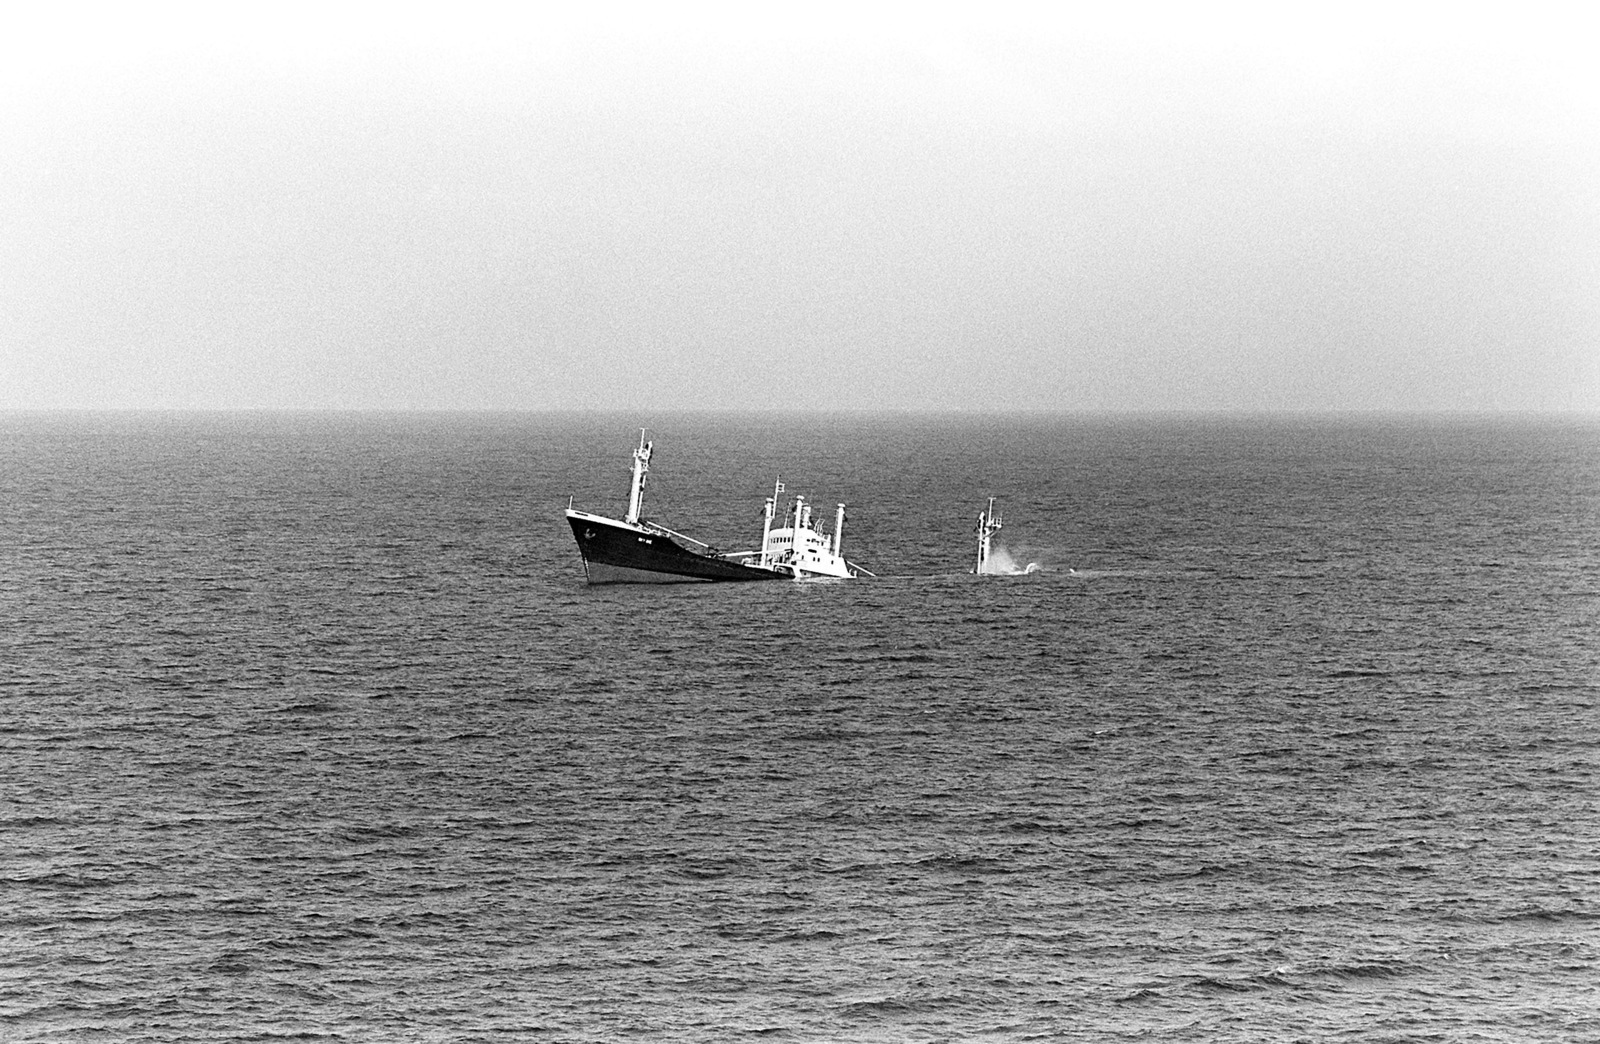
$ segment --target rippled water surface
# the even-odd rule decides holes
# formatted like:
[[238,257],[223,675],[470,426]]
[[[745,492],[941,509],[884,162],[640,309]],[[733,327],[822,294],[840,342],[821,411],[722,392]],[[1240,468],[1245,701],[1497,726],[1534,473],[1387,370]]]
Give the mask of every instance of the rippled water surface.
[[[265,415],[0,416],[0,1039],[24,1041],[363,1040],[1571,1040],[1600,1038],[1600,429],[1580,421],[1024,419],[774,416],[346,416]],[[637,423],[657,440],[646,513],[725,548],[753,542],[774,473],[819,504],[850,503],[845,549],[880,578],[801,584],[586,588],[562,507],[621,514]],[[975,513],[998,496],[1007,551],[1041,571],[1018,577],[970,576]]]

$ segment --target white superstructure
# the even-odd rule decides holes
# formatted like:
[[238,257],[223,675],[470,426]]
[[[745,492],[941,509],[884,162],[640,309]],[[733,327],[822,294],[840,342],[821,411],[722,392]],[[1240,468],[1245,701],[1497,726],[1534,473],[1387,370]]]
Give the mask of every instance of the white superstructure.
[[780,477],[775,482],[774,494],[765,501],[763,535],[760,550],[754,554],[760,567],[790,571],[796,579],[816,577],[849,578],[858,575],[858,570],[842,557],[842,532],[845,519],[845,504],[836,505],[835,526],[831,536],[814,527],[812,509],[803,496],[796,496],[791,504],[786,506],[780,526],[774,527],[779,499],[786,489]]

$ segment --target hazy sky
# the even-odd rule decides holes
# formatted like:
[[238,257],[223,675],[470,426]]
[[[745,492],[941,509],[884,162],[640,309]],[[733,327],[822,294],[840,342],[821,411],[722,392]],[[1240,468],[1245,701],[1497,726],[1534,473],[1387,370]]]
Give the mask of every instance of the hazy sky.
[[1593,30],[1556,7],[1297,5],[894,6],[702,5],[273,5],[42,5],[0,35],[0,407],[1367,409],[1600,409],[1600,69]]

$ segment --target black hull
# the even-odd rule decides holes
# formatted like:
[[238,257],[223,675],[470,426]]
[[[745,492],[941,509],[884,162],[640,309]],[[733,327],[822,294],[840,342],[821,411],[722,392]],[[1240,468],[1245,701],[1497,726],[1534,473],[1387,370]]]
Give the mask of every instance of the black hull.
[[788,573],[746,565],[697,553],[684,547],[661,533],[644,531],[621,522],[570,510],[567,517],[583,558],[587,580],[590,584],[613,583],[659,583],[734,582],[787,579]]

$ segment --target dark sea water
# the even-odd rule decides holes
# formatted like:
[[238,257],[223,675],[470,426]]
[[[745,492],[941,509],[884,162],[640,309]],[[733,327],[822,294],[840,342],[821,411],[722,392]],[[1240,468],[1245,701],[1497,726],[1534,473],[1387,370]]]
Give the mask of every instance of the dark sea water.
[[[1478,419],[1104,419],[767,416],[360,416],[356,415],[0,415],[0,1039],[8,1041],[1287,1041],[1568,1041],[1600,1039],[1600,422]],[[561,508],[621,514],[639,423],[657,440],[646,514],[724,548],[754,543],[774,473],[821,505],[851,504],[844,549],[878,580],[685,587],[587,587]],[[992,494],[1007,520],[1001,541],[1029,576],[972,577],[974,519]]]

